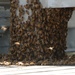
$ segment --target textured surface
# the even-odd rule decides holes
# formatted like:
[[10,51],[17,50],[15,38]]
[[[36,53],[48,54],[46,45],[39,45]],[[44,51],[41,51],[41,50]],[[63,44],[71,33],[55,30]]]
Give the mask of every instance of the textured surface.
[[[11,46],[10,50],[11,58],[12,60],[23,61],[42,61],[46,59],[50,60],[59,59],[59,60],[65,57],[65,51],[63,50],[66,50],[66,40],[68,27],[67,27],[69,19],[71,18],[72,13],[74,9],[72,8],[62,8],[58,9],[56,8],[54,9],[50,8],[46,8],[44,9],[39,1],[40,0],[34,0],[30,2],[29,0],[28,4],[24,5],[25,4],[21,5],[20,6],[20,1],[16,1],[16,0],[14,1],[12,0],[11,5],[11,32],[10,30],[11,36],[10,34],[11,38]],[[25,21],[25,17],[23,17],[27,14],[28,15],[28,19],[29,20]],[[32,14],[30,15],[28,14],[30,14],[29,10],[31,10]],[[18,11],[18,14],[16,14],[16,11]],[[17,43],[19,44],[16,44]]]
[[[9,46],[8,48],[9,44],[9,31],[5,32],[3,37],[1,38],[0,39],[0,53],[8,53],[8,50]],[[75,48],[75,42],[74,38],[75,36],[74,35],[75,29],[73,28],[71,29],[69,29],[68,43],[68,48]],[[10,12],[2,11],[0,11],[0,15],[1,13],[0,18],[1,16],[0,21],[0,25],[3,26],[1,25],[6,25],[6,26],[10,25],[9,20],[10,19],[4,18],[1,17],[5,17],[3,16],[8,17],[9,17],[10,13],[9,15]],[[72,23],[73,26],[75,24],[73,23]],[[73,20],[73,22],[74,22],[74,21]],[[71,36],[70,37],[70,35],[71,35]],[[71,39],[71,37],[72,37],[72,38]],[[70,25],[71,25],[71,24],[70,24]]]

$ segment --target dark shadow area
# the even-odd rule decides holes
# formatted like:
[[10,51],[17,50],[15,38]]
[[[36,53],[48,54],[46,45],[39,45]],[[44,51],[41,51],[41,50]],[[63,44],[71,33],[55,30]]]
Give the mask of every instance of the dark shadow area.
[[9,49],[10,43],[9,45],[10,37],[10,33],[9,29],[10,25],[10,0],[0,0],[0,54],[7,54]]

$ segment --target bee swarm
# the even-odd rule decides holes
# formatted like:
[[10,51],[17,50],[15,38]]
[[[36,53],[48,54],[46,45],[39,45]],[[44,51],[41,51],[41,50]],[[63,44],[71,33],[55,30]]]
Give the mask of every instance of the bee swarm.
[[[43,7],[39,0],[27,0],[27,4],[25,5],[19,5],[19,0],[11,0],[11,20],[10,35],[11,39],[10,37],[10,46],[11,44],[10,51],[10,59],[13,61],[20,61],[27,62],[25,61],[31,62],[33,61],[38,63],[39,60],[40,64],[44,64],[44,63],[47,64],[44,62],[42,63],[42,61],[48,60],[46,62],[49,61],[55,60],[55,59],[59,60],[64,58],[66,55],[64,49],[65,51],[67,47],[66,46],[66,40],[68,28],[67,27],[68,22],[71,17],[73,10],[73,8],[43,8]],[[24,15],[26,14],[28,15],[28,19],[26,22],[24,19]],[[18,16],[16,13],[18,9],[19,13]],[[31,10],[32,14],[30,15],[28,14],[30,14],[29,10]],[[23,63],[18,63],[21,64],[23,65]],[[33,64],[35,63],[30,63]],[[25,9],[27,10],[24,10]]]

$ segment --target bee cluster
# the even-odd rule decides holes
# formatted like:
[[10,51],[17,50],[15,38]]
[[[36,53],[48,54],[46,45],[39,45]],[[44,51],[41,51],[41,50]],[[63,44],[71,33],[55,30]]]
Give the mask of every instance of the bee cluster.
[[[10,46],[11,44],[10,51],[10,57],[12,61],[35,61],[37,62],[41,60],[45,60],[47,59],[51,61],[51,60],[58,59],[62,59],[65,55],[65,51],[63,50],[66,50],[66,45],[67,29],[68,31],[67,25],[70,18],[72,14],[73,8],[52,8],[54,9],[50,8],[43,8],[43,7],[39,0],[27,0],[27,4],[25,5],[19,5],[19,0],[11,0],[11,10],[10,8],[11,14],[11,20],[10,35],[11,39],[10,37]],[[26,14],[28,15],[28,19],[26,22],[24,18],[25,13]],[[19,12],[18,15],[16,14],[18,9]],[[31,10],[31,16],[29,10]]]

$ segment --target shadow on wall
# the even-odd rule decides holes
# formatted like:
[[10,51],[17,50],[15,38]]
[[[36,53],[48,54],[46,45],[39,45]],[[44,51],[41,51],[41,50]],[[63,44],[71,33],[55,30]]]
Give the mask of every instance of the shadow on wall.
[[71,18],[68,23],[68,29],[69,27],[68,31],[67,42],[67,47],[71,49],[75,49],[75,12],[74,10]]
[[[8,30],[4,32],[1,28],[2,26],[6,26],[9,27],[10,25],[10,17],[9,19],[10,15],[10,9],[9,11],[10,6],[6,11],[3,5],[2,7],[0,4],[0,54],[2,54],[6,53],[4,54],[8,53],[9,49],[9,44],[10,38],[10,34],[9,30]],[[0,1],[1,3],[1,0]],[[4,0],[2,0],[2,1],[3,1]]]
[[10,44],[9,46],[9,44],[10,34],[8,29],[6,32],[0,35],[0,53],[3,54],[7,54],[8,52]]
[[71,49],[75,49],[75,28],[69,28],[68,30],[67,43],[67,47]]

